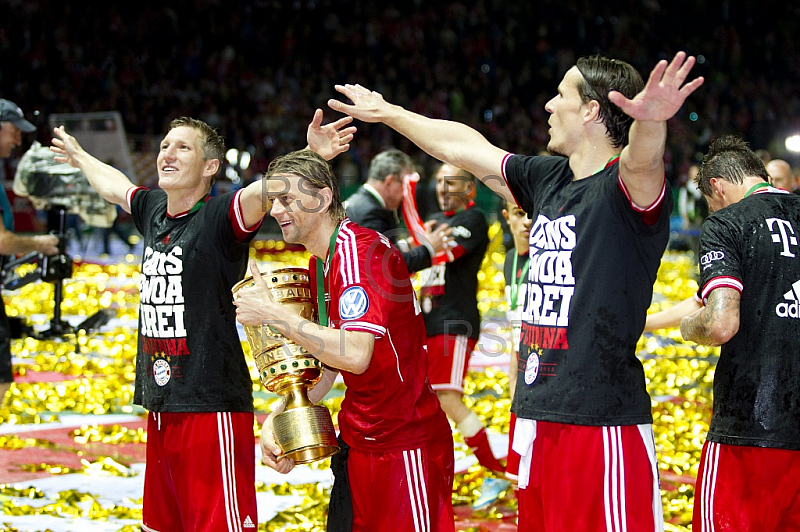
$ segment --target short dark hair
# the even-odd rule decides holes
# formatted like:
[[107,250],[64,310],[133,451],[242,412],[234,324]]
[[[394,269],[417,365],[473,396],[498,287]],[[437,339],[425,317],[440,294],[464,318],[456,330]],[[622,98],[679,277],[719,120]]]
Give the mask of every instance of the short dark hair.
[[583,78],[577,89],[584,104],[596,99],[600,106],[600,119],[607,128],[607,137],[615,148],[621,148],[628,144],[628,136],[633,119],[609,100],[608,95],[610,91],[614,90],[631,99],[644,88],[644,82],[638,71],[628,63],[620,60],[597,56],[588,56],[579,58],[576,65]]
[[334,220],[340,221],[346,217],[346,212],[341,200],[338,182],[331,167],[326,160],[316,153],[309,149],[302,149],[278,157],[271,162],[265,175],[265,179],[278,175],[283,175],[287,174],[296,175],[304,179],[317,191],[328,187],[332,192],[332,199],[328,211]]
[[224,159],[225,149],[224,137],[219,134],[217,130],[200,120],[188,117],[181,117],[172,120],[169,125],[170,130],[175,128],[184,126],[194,129],[200,133],[201,145],[203,150],[203,154],[206,160],[218,159],[222,163]]
[[435,173],[438,173],[442,167],[447,166],[453,167],[456,171],[455,175],[447,177],[462,177],[466,181],[470,182],[474,185],[477,185],[478,180],[477,177],[467,170],[460,168],[453,164],[445,162],[440,162],[437,168]]
[[742,184],[746,178],[751,176],[760,177],[768,183],[768,175],[763,162],[756,153],[750,149],[748,143],[735,135],[725,135],[713,141],[710,146],[708,152],[704,157],[698,173],[694,179],[698,189],[705,196],[712,196],[711,178],[720,178],[735,184]]
[[370,163],[368,174],[368,179],[372,180],[383,181],[390,175],[396,175],[402,178],[401,172],[405,170],[415,170],[414,163],[408,155],[397,149],[389,149],[379,153],[373,157]]

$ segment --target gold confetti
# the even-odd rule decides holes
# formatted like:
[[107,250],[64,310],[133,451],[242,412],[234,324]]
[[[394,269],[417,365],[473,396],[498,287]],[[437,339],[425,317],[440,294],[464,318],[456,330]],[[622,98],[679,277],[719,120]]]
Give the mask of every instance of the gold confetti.
[[[27,376],[42,372],[60,373],[65,379],[54,382],[16,382],[0,410],[0,422],[14,424],[45,424],[57,421],[60,414],[145,413],[132,404],[136,349],[139,267],[132,256],[126,263],[114,265],[76,263],[72,278],[64,282],[63,314],[89,316],[100,310],[111,309],[119,322],[131,324],[53,339],[13,339],[14,371]],[[662,499],[667,532],[689,531],[694,497],[693,483],[711,415],[711,388],[719,350],[682,341],[679,330],[671,329],[643,335],[636,350],[643,363],[648,391],[653,399],[654,432],[662,482]],[[4,515],[74,516],[97,520],[113,518],[141,520],[141,500],[129,500],[120,506],[102,506],[94,495],[67,489],[46,505],[35,507],[24,503],[25,499],[41,499],[46,496],[32,487],[0,485],[0,499]],[[301,502],[258,526],[259,531],[325,531],[329,490],[316,485],[258,484],[257,490],[301,497]],[[509,421],[508,375],[489,367],[483,371],[469,371],[465,387],[465,400],[491,431],[508,433]],[[692,295],[697,290],[695,258],[688,253],[665,253],[654,288],[654,301],[648,312],[655,312]],[[479,277],[479,307],[484,318],[502,319],[505,315],[502,232],[498,222],[489,229],[490,242]],[[29,325],[46,329],[53,312],[53,286],[48,283],[34,283],[3,295],[10,316],[37,317]],[[146,443],[147,431],[119,426],[86,425],[68,432],[77,444]],[[22,465],[24,471],[127,476],[135,474],[128,466],[108,457],[97,457],[92,461],[84,460],[80,469],[44,463]],[[267,265],[307,266],[309,253],[288,249],[282,241],[254,241],[249,254],[265,269]],[[472,505],[477,498],[484,479],[492,475],[476,465],[455,477],[453,493],[454,505]],[[253,382],[255,411],[268,413],[278,397],[263,390],[246,341],[242,341]],[[32,448],[67,449],[48,440],[7,435],[0,436],[0,448],[14,450]],[[509,489],[491,506],[474,514],[482,519],[503,519],[501,508],[516,510],[516,499]],[[343,385],[336,385],[333,396],[323,402],[336,417],[343,398]],[[470,452],[459,432],[454,433],[456,455],[465,456]],[[312,468],[328,469],[329,459],[313,463]],[[508,334],[507,327],[500,326],[496,334]],[[127,525],[119,530],[129,532],[139,528]],[[254,432],[260,435],[260,424],[254,425]]]
[[85,444],[91,442],[100,442],[108,444],[131,443],[146,443],[147,439],[147,432],[142,428],[127,428],[116,424],[109,426],[102,426],[94,425],[90,426],[84,425],[81,428],[73,430],[71,434],[77,443]]

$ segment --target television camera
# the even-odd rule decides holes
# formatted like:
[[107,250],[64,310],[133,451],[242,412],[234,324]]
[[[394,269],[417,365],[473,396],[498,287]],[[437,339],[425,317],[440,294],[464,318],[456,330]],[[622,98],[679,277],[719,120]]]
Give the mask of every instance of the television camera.
[[[13,337],[31,336],[42,339],[74,334],[81,330],[88,331],[101,327],[112,317],[111,311],[103,308],[74,327],[62,320],[62,306],[64,290],[64,281],[72,277],[74,260],[67,253],[67,214],[74,211],[88,224],[99,227],[110,227],[116,216],[116,209],[92,189],[83,173],[67,164],[55,162],[53,153],[38,142],[34,142],[30,149],[24,154],[17,168],[13,189],[18,196],[28,197],[36,209],[47,211],[47,230],[59,238],[59,253],[49,256],[34,252],[10,260],[3,266],[0,279],[3,288],[13,290],[37,281],[52,283],[54,287],[54,313],[48,330],[37,331],[21,322],[11,324]],[[26,264],[35,265],[33,270],[20,274],[17,269]]]

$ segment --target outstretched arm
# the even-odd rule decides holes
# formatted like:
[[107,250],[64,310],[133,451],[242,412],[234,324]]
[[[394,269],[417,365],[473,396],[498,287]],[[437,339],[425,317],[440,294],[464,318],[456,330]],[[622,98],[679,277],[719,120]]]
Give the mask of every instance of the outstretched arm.
[[630,100],[617,91],[610,91],[609,99],[634,119],[629,135],[629,144],[623,149],[620,160],[620,174],[633,202],[640,207],[645,208],[653,204],[660,196],[664,182],[664,164],[663,159],[666,142],[667,128],[666,121],[674,116],[688,97],[703,83],[704,79],[699,77],[688,83],[683,84],[695,63],[695,58],[686,56],[685,52],[678,52],[670,63],[663,59],[654,67],[643,90]]
[[[329,124],[322,125],[323,113],[322,109],[317,109],[307,130],[307,137],[308,145],[306,149],[310,149],[329,161],[338,155],[349,150],[350,142],[353,138],[356,131],[355,126],[345,127],[352,122],[352,117],[347,116]],[[247,186],[240,198],[240,204],[244,221],[247,227],[251,227],[260,221],[269,210],[270,204],[266,195],[266,183],[261,179]]]
[[382,122],[410,140],[431,156],[439,160],[468,171],[477,177],[492,190],[508,201],[515,201],[502,175],[502,162],[508,152],[493,145],[480,133],[469,126],[456,122],[428,118],[387,102],[380,93],[367,89],[360,85],[335,85],[336,90],[351,100],[351,105],[331,98],[328,103],[331,108],[365,122]]
[[705,306],[696,312],[682,319],[680,325],[681,333],[684,339],[693,341],[700,344],[718,346],[728,342],[738,331],[740,323],[740,303],[741,295],[736,289],[721,287],[713,290],[709,295]]
[[64,126],[54,127],[54,136],[50,150],[56,154],[55,161],[62,163],[66,162],[72,166],[81,170],[93,188],[105,199],[110,202],[118,205],[128,212],[130,211],[126,198],[127,191],[135,186],[122,172],[111,166],[102,162],[84,150],[74,137],[66,133]]
[[665,328],[673,328],[679,326],[682,318],[700,309],[702,305],[694,295],[668,308],[655,313],[647,315],[644,331],[647,332]]

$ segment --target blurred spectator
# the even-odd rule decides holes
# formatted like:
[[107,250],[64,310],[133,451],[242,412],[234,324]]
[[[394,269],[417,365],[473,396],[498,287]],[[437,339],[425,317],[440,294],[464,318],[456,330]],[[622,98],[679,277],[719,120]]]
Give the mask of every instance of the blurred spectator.
[[101,228],[102,234],[102,238],[103,254],[107,255],[111,255],[111,248],[110,243],[112,234],[117,236],[127,248],[128,253],[132,252],[135,244],[131,238],[133,231],[133,227],[129,225],[123,225],[121,218],[130,218],[125,211],[117,205],[117,215],[110,228]]
[[766,170],[768,174],[770,184],[777,188],[789,191],[793,190],[795,181],[791,165],[786,161],[779,159],[773,159],[766,164]]
[[695,253],[695,258],[698,257],[700,229],[709,212],[707,201],[699,190],[694,180],[699,171],[699,167],[696,163],[689,167],[688,178],[678,191],[678,211],[681,218],[681,232],[687,243],[689,249]]
[[[157,4],[99,4],[89,17],[72,2],[10,0],[0,4],[0,20],[8,21],[0,31],[0,95],[14,93],[24,108],[39,111],[34,120],[43,126],[49,114],[120,110],[129,136],[146,145],[145,136],[161,134],[168,116],[196,116],[221,129],[230,147],[254,146],[253,172],[263,172],[271,159],[295,148],[304,137],[307,117],[333,95],[333,83],[355,80],[380,92],[388,99],[423,115],[463,121],[514,153],[533,153],[546,146],[547,117],[544,106],[567,68],[581,55],[600,54],[622,58],[647,74],[653,56],[667,57],[690,42],[687,51],[699,57],[696,69],[707,78],[701,97],[689,101],[672,123],[665,157],[668,180],[674,182],[695,151],[703,151],[710,137],[736,132],[754,147],[782,156],[772,137],[789,134],[800,119],[800,57],[796,35],[800,14],[796,3],[765,0],[756,6],[744,2],[632,1],[591,7],[578,0],[543,0],[539,2],[408,2],[398,6],[374,0],[341,3],[330,0],[203,2],[170,0]],[[347,155],[359,171],[354,182],[364,182],[370,159],[388,145],[412,154],[412,144],[387,129],[360,123],[358,140]],[[432,175],[433,161],[419,161],[423,177]],[[48,128],[40,128],[45,143]]]

